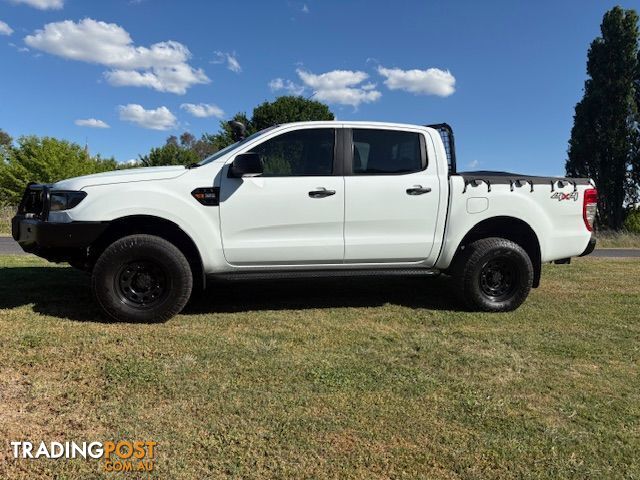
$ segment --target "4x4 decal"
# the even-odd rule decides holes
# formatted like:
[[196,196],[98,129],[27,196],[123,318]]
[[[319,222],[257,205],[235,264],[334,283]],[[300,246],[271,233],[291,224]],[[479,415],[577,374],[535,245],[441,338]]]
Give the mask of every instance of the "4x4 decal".
[[569,193],[556,192],[552,194],[550,198],[553,199],[557,199],[558,201],[571,200],[578,201],[579,193],[580,192],[574,191]]

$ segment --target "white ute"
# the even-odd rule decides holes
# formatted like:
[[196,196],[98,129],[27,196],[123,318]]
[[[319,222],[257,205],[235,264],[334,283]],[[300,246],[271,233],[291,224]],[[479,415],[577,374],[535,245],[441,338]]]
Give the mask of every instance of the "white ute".
[[245,138],[242,124],[233,123],[238,142],[195,165],[129,169],[68,179],[49,185],[29,184],[12,225],[12,234],[25,251],[91,271],[92,290],[105,316],[120,321],[165,321],[181,311],[195,289],[202,289],[213,276],[237,279],[276,276],[447,273],[454,276],[459,293],[468,308],[495,312],[515,310],[539,282],[542,262],[568,263],[571,257],[590,254],[596,243],[592,232],[598,192],[590,179],[541,177],[495,172],[456,173],[453,133],[447,124],[424,126],[367,122],[303,122],[274,126]]

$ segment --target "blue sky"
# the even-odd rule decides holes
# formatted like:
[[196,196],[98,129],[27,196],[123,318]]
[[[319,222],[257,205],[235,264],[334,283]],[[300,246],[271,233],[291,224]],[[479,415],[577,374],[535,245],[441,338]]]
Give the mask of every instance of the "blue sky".
[[582,94],[588,45],[598,33],[603,13],[616,4],[640,10],[640,1],[613,2],[590,0],[560,1],[387,1],[287,0],[233,2],[149,0],[0,0],[0,127],[15,137],[25,134],[49,135],[89,144],[90,150],[125,162],[163,143],[166,136],[187,130],[197,135],[218,130],[219,117],[226,118],[290,91],[326,100],[339,119],[389,121],[424,124],[446,121],[455,128],[460,168],[507,170],[536,174],[562,174],[574,107]]

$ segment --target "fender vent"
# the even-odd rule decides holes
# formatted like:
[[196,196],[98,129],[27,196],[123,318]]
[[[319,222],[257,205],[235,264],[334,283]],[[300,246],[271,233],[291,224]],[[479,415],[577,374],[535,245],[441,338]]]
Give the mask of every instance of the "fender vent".
[[217,187],[201,187],[193,190],[191,194],[197,201],[203,205],[208,206],[219,206],[219,195],[220,189]]

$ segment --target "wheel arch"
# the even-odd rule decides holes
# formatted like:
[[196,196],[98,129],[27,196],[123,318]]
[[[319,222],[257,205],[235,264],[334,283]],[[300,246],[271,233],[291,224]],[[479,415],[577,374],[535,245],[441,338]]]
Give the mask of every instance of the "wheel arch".
[[522,247],[527,253],[534,267],[534,271],[533,288],[539,287],[541,272],[541,252],[540,243],[537,235],[530,225],[526,222],[518,218],[507,216],[497,216],[485,219],[474,225],[466,234],[458,245],[451,264],[453,266],[466,246],[481,238],[498,237],[513,241]]
[[203,260],[194,240],[178,225],[172,221],[164,218],[151,215],[130,215],[111,220],[108,227],[89,248],[89,258],[94,262],[107,247],[115,241],[125,236],[137,234],[146,234],[158,236],[174,244],[186,257],[191,267],[194,281],[194,290],[205,288],[206,279]]

